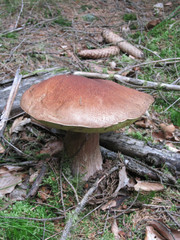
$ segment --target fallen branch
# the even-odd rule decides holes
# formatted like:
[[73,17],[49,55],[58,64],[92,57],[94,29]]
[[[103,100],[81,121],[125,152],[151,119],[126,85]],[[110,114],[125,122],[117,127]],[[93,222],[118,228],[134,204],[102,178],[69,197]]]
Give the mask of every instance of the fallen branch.
[[83,209],[85,205],[88,201],[89,198],[97,188],[99,184],[105,177],[109,176],[112,172],[116,171],[119,167],[114,167],[106,174],[102,176],[100,180],[99,178],[94,184],[87,192],[77,206],[73,213],[73,216],[70,217],[66,224],[61,237],[60,240],[66,240],[70,232],[72,226],[77,220],[77,218],[79,214]]
[[134,65],[128,66],[123,69],[117,73],[120,75],[124,72],[125,72],[134,68],[146,65],[149,65],[157,63],[164,62],[164,64],[171,64],[178,63],[180,62],[180,58],[166,58],[168,59],[163,59],[151,61],[141,63]]
[[[153,180],[159,180],[163,182],[164,183],[171,183],[175,184],[176,182],[175,178],[171,175],[170,174],[166,174],[160,171],[145,164],[145,163],[133,158],[126,155],[122,155],[122,157],[124,164],[126,167],[126,169],[134,173],[139,176],[143,177],[145,176]],[[115,152],[109,150],[103,147],[101,147],[101,151],[103,158],[107,158],[110,159],[115,160],[119,159],[119,154]]]
[[38,176],[34,182],[31,188],[26,197],[26,199],[30,198],[35,196],[38,190],[41,183],[46,172],[46,167],[45,163],[42,167],[40,172]]
[[109,79],[114,79],[122,83],[127,83],[134,84],[136,88],[137,87],[140,87],[147,88],[151,89],[169,91],[167,90],[180,91],[180,85],[175,85],[163,83],[158,83],[144,80],[133,78],[122,76],[118,74],[113,74],[115,75],[109,74],[94,73],[88,72],[84,72],[76,71],[72,74],[76,75],[88,77],[94,78]]
[[135,139],[131,138],[120,133],[115,133],[109,132],[111,133],[101,134],[100,139],[100,143],[102,146],[115,152],[120,152],[123,154],[130,156],[134,158],[137,157],[141,159],[145,162],[154,166],[159,167],[163,167],[165,164],[172,172],[179,171],[180,171],[180,154],[169,151],[165,149],[160,150],[153,147],[147,145],[142,141]]
[[13,103],[19,87],[20,81],[21,83],[22,75],[19,74],[20,70],[19,68],[16,72],[16,73],[13,83],[11,87],[10,93],[5,107],[1,116],[0,121],[0,138],[4,137],[3,136],[4,130],[6,126],[10,113]]

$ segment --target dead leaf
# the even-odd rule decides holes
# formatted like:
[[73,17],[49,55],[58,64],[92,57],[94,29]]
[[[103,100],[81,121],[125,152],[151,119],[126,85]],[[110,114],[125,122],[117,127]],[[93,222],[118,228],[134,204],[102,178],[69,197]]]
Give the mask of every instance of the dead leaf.
[[105,211],[106,210],[110,209],[110,208],[118,206],[117,205],[117,204],[116,200],[111,200],[106,203],[106,204],[101,207],[101,210]]
[[136,185],[134,187],[135,191],[149,191],[147,192],[152,191],[160,191],[164,190],[164,186],[163,185],[159,183],[149,182],[142,181],[138,181]]
[[12,126],[9,131],[11,135],[13,133],[18,133],[18,132],[23,130],[24,125],[25,125],[31,122],[31,119],[29,118],[25,118],[22,116],[20,117],[15,119],[15,120],[12,125]]
[[9,198],[13,201],[20,201],[25,200],[26,194],[26,190],[21,188],[16,188],[18,189],[15,189],[10,193]]
[[5,151],[5,149],[1,143],[0,144],[0,154],[4,153]]
[[37,171],[31,174],[29,179],[29,183],[33,183],[37,177],[39,173],[39,171]]
[[126,172],[126,168],[124,165],[121,170],[119,172],[119,183],[117,188],[113,194],[113,196],[116,196],[120,189],[121,189],[127,185],[129,181],[129,179]]
[[152,29],[153,28],[161,22],[161,20],[159,19],[155,19],[157,20],[152,20],[149,22],[148,23],[145,28],[148,30]]
[[119,235],[119,230],[116,219],[115,218],[112,224],[111,229],[111,230],[114,235],[115,239],[121,239]]
[[[128,198],[128,196],[121,196],[119,197],[118,197],[115,199],[109,201],[101,207],[101,211],[102,209],[103,211],[108,210],[113,208],[113,210],[115,209],[119,209],[119,208],[122,204],[124,201],[124,200]],[[122,207],[123,209],[123,206]]]
[[20,183],[22,180],[22,174],[16,174],[16,175],[9,172],[7,172],[0,175],[0,198],[4,197],[7,193],[11,193],[14,189],[16,185]]
[[162,131],[158,131],[157,133],[155,130],[152,134],[153,138],[154,138],[160,142],[164,141],[165,139],[164,133]]
[[59,155],[62,151],[64,147],[63,145],[63,141],[59,140],[57,141],[51,141],[46,144],[45,144],[44,148],[40,151],[40,154],[50,154],[48,155],[53,156],[55,157]]
[[38,194],[38,195],[43,202],[47,200],[51,195],[50,194],[51,191],[50,190],[47,186],[43,186],[39,189]]
[[139,127],[146,128],[152,128],[153,124],[153,122],[147,118],[143,118],[140,120],[135,122],[135,125]]
[[176,128],[175,127],[173,124],[167,125],[163,123],[159,125],[163,132],[165,137],[165,139],[171,139],[175,136],[173,134]]
[[167,240],[161,236],[160,235],[152,226],[146,226],[146,233],[145,240]]
[[172,6],[172,2],[168,2],[164,4],[166,5],[164,6],[170,6],[171,7]]
[[168,226],[163,223],[159,221],[152,221],[147,223],[149,227],[150,226],[153,227],[157,233],[158,232],[163,238],[161,239],[166,240],[175,240],[173,239],[179,240],[180,238],[180,232],[174,229],[169,228]]

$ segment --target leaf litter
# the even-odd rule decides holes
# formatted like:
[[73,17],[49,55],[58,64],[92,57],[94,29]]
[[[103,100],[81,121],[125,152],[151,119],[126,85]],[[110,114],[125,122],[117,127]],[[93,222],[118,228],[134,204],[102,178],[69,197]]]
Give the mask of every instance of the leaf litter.
[[[89,203],[94,205],[106,202],[108,203],[109,207],[104,207],[104,210],[116,209],[119,210],[123,202],[130,199],[126,196],[131,196],[130,200],[132,201],[133,195],[133,185],[129,188],[129,183],[125,184],[128,180],[127,174],[125,177],[126,172],[124,169],[124,174],[125,180],[121,182],[119,174],[121,170],[120,170],[113,174],[100,185],[97,191]],[[49,26],[49,30],[48,34],[44,29],[38,29],[39,35],[34,31],[33,36],[35,42],[39,42],[40,38],[47,46],[44,48],[48,49],[50,45],[55,49],[51,49],[51,53],[55,52],[59,56],[65,56],[66,54],[73,59],[73,69],[75,68],[79,69],[78,63],[80,63],[74,55],[74,47],[70,42],[66,44],[66,43],[69,39],[70,34],[60,30],[60,28],[56,28],[56,26]],[[57,63],[59,64],[59,60],[54,60],[56,55],[50,54],[51,58],[47,57],[45,61],[39,61],[36,55],[35,61],[30,58],[26,58],[28,59],[27,64],[24,60],[24,54],[29,56],[31,54],[31,50],[40,54],[42,54],[42,49],[38,45],[32,47],[32,41],[24,43],[22,42],[22,46],[21,53],[18,53],[19,57],[23,54],[23,67],[25,70],[32,71],[36,69],[38,64],[42,67],[46,67],[48,63],[53,65]],[[142,128],[148,130],[150,134],[152,129],[160,132],[162,137],[161,140],[156,138],[157,141],[164,141],[169,140],[178,141],[175,131],[168,132],[167,127],[163,130],[159,122],[158,124],[152,121],[146,118],[134,126],[139,128],[138,129]],[[100,37],[100,33],[99,28],[86,28],[87,24],[80,21],[78,26],[82,25],[79,29],[83,32],[88,31],[88,34],[91,34],[93,39]],[[36,154],[49,154],[50,156],[54,156],[52,147],[46,145],[44,148],[45,142],[41,140],[43,142],[40,142],[41,150],[38,150]],[[23,123],[23,119],[19,119],[16,124],[11,131],[20,134],[24,134],[24,132],[20,133],[18,132],[23,130],[26,124],[27,123]],[[111,10],[108,5],[105,12],[101,7],[98,13],[101,21],[107,21],[103,18],[105,14],[110,16]],[[40,193],[46,193],[41,195],[42,201],[45,202],[48,200],[48,190],[45,188],[40,188]],[[113,24],[119,28],[119,16],[116,11],[111,18]],[[92,64],[92,66],[102,72],[104,71],[104,66],[105,61],[99,61],[100,66],[95,63]],[[69,8],[63,6],[65,14],[69,15],[69,19],[73,19],[73,9]],[[118,222],[114,220],[114,231],[117,237],[121,235]],[[7,168],[1,168],[1,174],[8,172],[13,175],[12,172],[21,171],[17,169],[11,170]],[[142,212],[139,221],[140,222],[146,214],[150,219],[151,215],[146,210]],[[62,37],[57,39],[53,37],[53,33],[54,30],[60,34],[62,33]],[[6,61],[8,68],[13,70],[13,60],[11,61]],[[52,35],[51,41],[54,43],[52,44],[50,40],[46,41],[47,34]],[[129,11],[135,11],[135,8],[132,6],[126,6]],[[62,48],[65,44],[68,46],[68,49],[62,53]],[[154,186],[145,187],[152,190],[149,191],[155,191]],[[69,66],[70,63],[66,64],[66,61],[61,61],[64,66]],[[80,14],[78,12],[78,19],[80,20],[84,13]],[[163,217],[166,221],[166,217],[162,214],[159,214],[158,218]],[[85,61],[83,65],[90,65],[91,62]],[[90,187],[92,183],[91,180],[86,184]],[[31,137],[31,141],[37,141],[36,138]],[[26,135],[26,141],[30,140],[30,137]],[[172,2],[165,4],[167,6],[171,6]],[[30,35],[27,37],[32,37],[32,33],[26,32]],[[119,194],[116,196],[112,199],[114,193]],[[56,147],[59,148],[58,154],[60,152],[61,146]],[[93,36],[94,31],[99,33]],[[111,160],[108,167],[112,166]],[[4,61],[4,59],[6,55],[2,55]],[[20,191],[17,195],[21,196]],[[163,197],[160,202],[163,203]],[[108,165],[108,161],[104,164]],[[77,1],[78,6],[79,5],[79,1]],[[19,42],[23,40],[21,38]],[[84,45],[86,47],[86,41]],[[16,57],[16,53],[13,55]],[[38,170],[34,172],[38,173]],[[8,193],[4,195],[8,196]],[[169,123],[165,124],[168,126]],[[33,178],[32,183],[34,180],[34,176]],[[76,30],[78,29],[76,25]],[[31,176],[31,173],[28,174]],[[4,152],[4,148],[2,151]],[[18,191],[18,187],[16,190]]]

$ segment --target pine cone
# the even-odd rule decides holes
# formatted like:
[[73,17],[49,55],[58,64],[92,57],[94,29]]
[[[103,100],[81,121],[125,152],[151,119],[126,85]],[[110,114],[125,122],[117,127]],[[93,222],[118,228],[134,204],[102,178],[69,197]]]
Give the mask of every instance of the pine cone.
[[112,43],[117,46],[124,52],[129,54],[130,55],[134,56],[136,58],[143,58],[144,56],[143,52],[131,44],[127,42],[127,41],[116,34],[109,30],[104,30],[102,33],[102,34],[104,38],[108,43]]
[[110,56],[119,54],[120,51],[118,47],[116,46],[112,46],[110,47],[99,49],[83,50],[78,53],[79,56],[83,58],[88,58],[95,59],[108,57]]

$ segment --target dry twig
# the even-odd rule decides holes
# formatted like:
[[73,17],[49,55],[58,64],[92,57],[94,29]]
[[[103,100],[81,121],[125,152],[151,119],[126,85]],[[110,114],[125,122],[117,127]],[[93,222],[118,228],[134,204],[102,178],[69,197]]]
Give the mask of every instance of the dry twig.
[[92,194],[97,188],[100,182],[106,177],[110,175],[110,174],[118,169],[118,167],[113,167],[109,172],[99,179],[97,179],[97,180],[94,184],[87,192],[77,206],[73,213],[73,217],[72,215],[67,222],[67,224],[66,224],[61,237],[60,240],[66,240],[70,232],[72,226],[75,222],[76,221],[79,214],[83,209],[89,198]]
[[38,176],[34,182],[31,188],[26,197],[26,199],[31,198],[29,197],[34,197],[38,190],[39,186],[41,183],[46,172],[46,167],[45,163],[42,167],[40,172]]
[[99,73],[85,72],[76,71],[72,74],[82,76],[95,78],[110,79],[114,78],[116,80],[126,84],[127,83],[135,84],[133,85],[136,87],[141,87],[145,88],[154,89],[158,90],[159,89],[167,91],[167,90],[180,91],[180,87],[179,85],[175,85],[163,83],[159,83],[143,80],[140,79],[127,77],[117,74],[111,75],[113,74],[103,74]]

